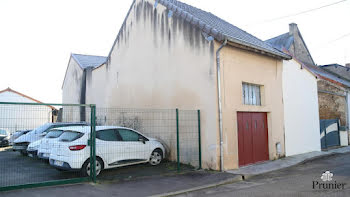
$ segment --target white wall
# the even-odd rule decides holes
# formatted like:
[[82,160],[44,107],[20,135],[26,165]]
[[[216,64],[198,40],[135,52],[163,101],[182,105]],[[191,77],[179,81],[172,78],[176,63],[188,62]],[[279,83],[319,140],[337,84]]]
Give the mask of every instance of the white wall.
[[[14,105],[0,104],[0,129],[4,129],[11,133],[12,133],[18,130],[33,129],[43,124],[51,121],[52,113],[52,109],[47,106],[38,105],[40,106],[34,105]],[[10,91],[6,91],[0,94],[0,102],[16,102],[35,103],[35,101],[22,96]]]
[[286,156],[288,156],[305,153],[313,151],[321,151],[318,103],[317,80],[310,72],[305,69],[301,69],[301,65],[293,59],[288,61],[283,61],[283,92],[285,132],[285,142]]
[[[81,92],[82,86],[83,70],[78,64],[75,60],[75,59],[71,57],[69,62],[68,65],[67,70],[62,88],[62,102],[65,104],[80,104]],[[62,122],[71,122],[80,121],[80,107],[63,106]]]
[[214,42],[205,40],[198,28],[192,28],[189,23],[174,15],[169,18],[168,13],[164,6],[160,4],[154,9],[154,0],[137,0],[133,6],[112,52],[110,63],[93,70],[91,77],[87,75],[87,103],[96,103],[97,107],[110,107],[161,109],[173,109],[177,108],[191,110],[201,109],[203,167],[217,169],[219,147],[217,141],[217,106],[215,68],[215,59]]

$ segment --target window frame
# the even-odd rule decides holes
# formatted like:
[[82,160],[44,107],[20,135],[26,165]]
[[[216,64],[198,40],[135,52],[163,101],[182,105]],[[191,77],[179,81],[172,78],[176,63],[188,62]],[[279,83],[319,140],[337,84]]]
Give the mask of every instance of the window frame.
[[[262,93],[263,89],[263,85],[251,83],[246,82],[242,82],[242,103],[243,105],[256,106],[263,106],[262,98],[263,94]],[[249,95],[246,95],[247,94]]]
[[[117,129],[102,129],[104,130],[100,130],[96,131],[96,139],[98,139],[105,142],[121,142],[123,141]],[[109,141],[98,138],[98,133],[102,131],[102,132],[105,131],[114,131],[115,135],[116,133],[117,140]]]
[[[119,128],[117,129],[116,129],[118,133],[118,135],[121,137],[122,141],[120,142],[137,142],[141,141],[139,140],[141,136],[144,140],[145,141],[149,141],[149,139],[140,133],[134,130],[126,128]],[[136,133],[137,135],[138,133],[138,140],[136,141],[124,141],[122,135],[118,132],[121,130],[125,130]]]

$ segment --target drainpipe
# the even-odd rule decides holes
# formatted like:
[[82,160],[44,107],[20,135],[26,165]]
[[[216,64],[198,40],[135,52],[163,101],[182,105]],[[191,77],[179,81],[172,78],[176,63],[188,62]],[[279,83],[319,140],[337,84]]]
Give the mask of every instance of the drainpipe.
[[346,109],[347,107],[346,112],[346,117],[347,124],[346,126],[348,131],[350,127],[350,124],[349,117],[350,119],[349,115],[350,116],[349,112],[350,114],[349,107],[350,107],[349,104],[350,106],[349,101],[349,90],[346,90],[345,95],[346,93],[346,99],[345,97],[346,101]]
[[222,116],[222,112],[221,93],[221,81],[220,62],[220,52],[223,47],[227,44],[227,39],[225,39],[225,40],[216,52],[217,68],[217,88],[218,104],[219,120],[219,124],[220,142],[220,170],[223,171],[224,169],[223,146],[223,129]]

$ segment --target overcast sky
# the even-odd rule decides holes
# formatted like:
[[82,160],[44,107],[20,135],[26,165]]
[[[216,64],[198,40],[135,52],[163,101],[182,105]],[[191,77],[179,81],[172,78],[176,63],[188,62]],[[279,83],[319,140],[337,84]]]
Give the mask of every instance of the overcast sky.
[[[131,4],[132,0],[40,0],[0,0],[0,90],[8,87],[33,97],[44,102],[50,102],[61,103],[62,92],[61,88],[70,53],[76,53],[106,56],[109,51]],[[341,1],[337,0],[256,0],[184,0],[182,1],[210,12],[237,26],[263,40],[288,32],[288,24],[292,22],[297,23],[300,30],[316,63],[320,65],[334,63],[344,64],[350,62],[350,0],[295,16],[284,17]],[[270,20],[283,17],[282,19]]]

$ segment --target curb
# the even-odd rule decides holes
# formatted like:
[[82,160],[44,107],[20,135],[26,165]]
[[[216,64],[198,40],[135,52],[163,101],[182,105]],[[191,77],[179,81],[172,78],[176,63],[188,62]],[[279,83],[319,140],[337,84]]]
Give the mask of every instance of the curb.
[[228,179],[223,181],[218,182],[213,184],[209,184],[201,186],[199,186],[188,189],[181,190],[173,192],[164,193],[150,196],[151,197],[158,197],[173,196],[190,192],[192,192],[205,189],[216,187],[223,185],[229,184],[241,181],[243,180],[242,176],[238,175],[237,177]]

